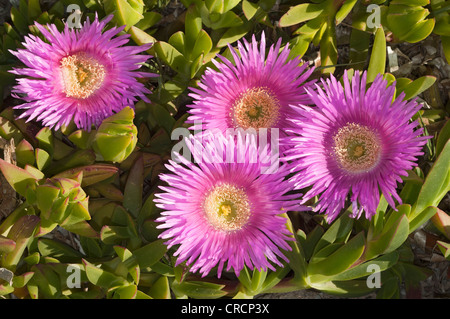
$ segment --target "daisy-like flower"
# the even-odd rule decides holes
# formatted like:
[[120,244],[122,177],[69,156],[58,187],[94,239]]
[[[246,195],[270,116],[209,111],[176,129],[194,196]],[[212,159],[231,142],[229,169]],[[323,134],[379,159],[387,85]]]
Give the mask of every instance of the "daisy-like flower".
[[289,123],[286,119],[294,114],[288,104],[308,103],[309,99],[304,88],[311,86],[310,82],[304,83],[313,72],[313,68],[309,69],[307,64],[298,59],[288,60],[289,50],[287,46],[280,52],[281,42],[281,37],[276,44],[271,46],[266,56],[266,40],[263,32],[260,43],[258,43],[254,35],[250,44],[244,39],[243,43],[238,42],[238,54],[232,47],[228,45],[234,60],[234,64],[226,58],[220,56],[222,63],[212,60],[217,70],[208,68],[202,77],[198,88],[191,88],[192,93],[190,95],[194,100],[188,111],[191,115],[187,122],[194,123],[192,130],[211,129],[219,128],[223,133],[229,128],[256,129],[267,128],[265,129],[277,128],[284,129]]
[[[162,193],[156,194],[155,204],[163,210],[157,221],[163,223],[157,227],[165,230],[159,236],[167,241],[168,248],[179,245],[174,255],[177,256],[177,265],[185,261],[193,273],[198,271],[205,277],[216,265],[219,278],[225,266],[227,271],[232,268],[237,276],[245,265],[251,269],[274,269],[274,265],[283,266],[279,259],[287,260],[282,251],[291,249],[288,243],[291,234],[286,225],[286,220],[281,214],[293,208],[300,209],[296,194],[286,194],[292,189],[290,183],[285,180],[287,170],[283,165],[274,174],[262,174],[260,160],[252,160],[257,141],[254,134],[250,139],[239,133],[236,137],[220,138],[204,138],[199,141],[199,133],[185,142],[195,158],[195,164],[178,154],[177,162],[171,160],[166,167],[172,173],[160,175],[161,180],[167,182],[168,186],[161,186]],[[235,159],[226,158],[232,153]],[[215,154],[214,158],[204,154]]]
[[152,93],[142,83],[138,82],[136,78],[155,76],[154,74],[136,71],[151,56],[138,53],[148,50],[151,44],[139,46],[124,46],[128,41],[129,34],[113,37],[123,30],[125,26],[112,28],[103,32],[106,25],[114,16],[110,15],[101,21],[96,17],[92,23],[87,19],[81,29],[69,29],[67,24],[63,32],[59,32],[55,25],[47,25],[47,28],[37,23],[34,24],[46,39],[48,43],[31,34],[25,37],[24,48],[12,53],[22,61],[26,67],[22,68],[16,68],[11,72],[18,75],[27,76],[18,79],[18,83],[13,90],[15,97],[21,98],[27,102],[15,108],[26,110],[19,116],[29,121],[33,120],[42,121],[43,125],[57,130],[62,126],[66,126],[73,120],[78,128],[90,130],[92,125],[97,126],[107,117],[127,106],[133,106],[137,96],[146,102],[150,100],[144,95]]
[[423,155],[422,148],[428,137],[424,137],[422,128],[417,129],[418,121],[410,121],[412,116],[420,109],[420,105],[413,101],[404,101],[404,94],[400,94],[394,101],[395,85],[387,87],[387,83],[380,74],[366,91],[366,72],[361,76],[357,71],[350,82],[345,72],[342,86],[334,77],[322,82],[323,90],[317,86],[317,90],[308,92],[316,107],[296,107],[297,118],[292,121],[297,127],[290,133],[294,134],[286,138],[286,143],[292,147],[286,154],[285,161],[292,161],[292,170],[295,174],[291,179],[295,184],[295,189],[312,188],[303,196],[303,203],[315,196],[319,196],[315,211],[325,213],[329,222],[333,221],[344,207],[348,196],[353,206],[352,216],[358,219],[364,210],[366,218],[370,219],[376,212],[381,192],[391,206],[395,209],[394,197],[401,205],[402,201],[396,192],[397,182],[402,182],[401,176],[407,176],[407,170],[414,168],[418,156]]

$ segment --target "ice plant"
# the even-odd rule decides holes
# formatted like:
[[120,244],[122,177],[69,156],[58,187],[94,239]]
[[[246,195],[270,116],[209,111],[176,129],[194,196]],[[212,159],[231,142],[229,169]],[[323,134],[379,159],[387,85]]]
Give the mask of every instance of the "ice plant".
[[305,82],[314,69],[308,69],[307,64],[298,59],[288,60],[289,50],[287,46],[280,52],[281,38],[271,46],[266,56],[266,40],[263,32],[259,44],[254,35],[251,44],[244,39],[242,43],[238,41],[238,53],[228,44],[235,64],[224,57],[220,57],[222,63],[212,60],[217,70],[209,68],[205,71],[198,88],[191,88],[192,92],[190,96],[194,99],[189,111],[191,115],[188,119],[190,123],[194,123],[193,129],[213,129],[217,128],[224,132],[229,128],[257,129],[264,128],[284,128],[290,123],[285,119],[293,114],[289,104],[308,103],[309,99],[303,88],[311,85]]
[[103,32],[107,23],[112,19],[112,14],[101,21],[96,17],[92,23],[87,19],[81,29],[71,29],[66,25],[63,32],[59,32],[55,25],[43,26],[36,22],[35,25],[45,38],[47,42],[31,34],[25,37],[24,48],[12,53],[22,61],[26,67],[22,68],[16,68],[10,72],[26,77],[18,78],[18,83],[13,90],[15,96],[23,99],[27,102],[15,108],[26,110],[19,116],[29,121],[33,120],[42,121],[43,125],[58,130],[62,125],[66,126],[73,120],[77,127],[81,129],[90,130],[92,125],[97,126],[107,117],[127,106],[133,106],[137,96],[148,103],[149,99],[144,95],[152,92],[136,79],[155,75],[137,71],[150,56],[140,53],[150,48],[151,44],[139,46],[124,46],[128,41],[129,34],[116,36],[124,27],[113,27]]
[[134,150],[138,139],[138,130],[136,126],[133,122],[135,115],[134,111],[129,107],[125,107],[119,112],[103,120],[103,121],[96,131],[92,141],[92,147],[95,152],[97,157],[105,161],[120,162],[124,161]]
[[294,107],[298,115],[291,120],[297,126],[291,131],[292,135],[286,138],[286,143],[291,147],[287,154],[285,161],[292,161],[292,170],[295,174],[291,179],[295,184],[296,189],[311,187],[302,199],[304,203],[315,196],[319,196],[314,210],[325,214],[330,222],[336,218],[349,198],[353,206],[352,215],[358,219],[365,211],[365,217],[370,218],[375,214],[381,192],[392,208],[396,207],[394,199],[401,203],[401,199],[396,191],[397,182],[402,182],[401,176],[406,176],[408,171],[416,165],[417,157],[423,154],[421,150],[428,137],[421,136],[424,130],[417,127],[417,121],[411,121],[411,117],[420,109],[420,105],[413,101],[405,101],[403,92],[393,101],[395,85],[388,86],[380,74],[366,91],[366,74],[357,72],[350,81],[345,72],[343,86],[332,76],[330,80],[322,81],[323,89],[317,86],[317,91],[307,91],[314,103],[314,107]]
[[[251,139],[244,139],[242,134],[238,134],[236,138],[232,137],[198,141],[198,135],[185,141],[195,158],[195,164],[179,155],[177,162],[171,160],[166,167],[172,172],[159,177],[169,185],[160,187],[163,192],[156,195],[155,203],[163,210],[157,221],[161,223],[158,227],[164,229],[160,237],[166,240],[168,247],[176,246],[177,265],[185,261],[190,267],[190,272],[199,272],[205,277],[216,265],[219,278],[225,266],[228,272],[232,267],[237,276],[245,265],[252,269],[274,269],[274,264],[282,266],[279,258],[286,260],[282,250],[291,250],[288,242],[290,233],[286,227],[286,219],[280,215],[293,207],[300,208],[294,194],[285,194],[293,188],[285,179],[288,170],[283,166],[272,174],[261,174],[261,160],[251,160],[256,142],[255,134]],[[226,153],[233,154],[234,160],[226,160]],[[209,157],[204,154],[214,154],[221,156]]]

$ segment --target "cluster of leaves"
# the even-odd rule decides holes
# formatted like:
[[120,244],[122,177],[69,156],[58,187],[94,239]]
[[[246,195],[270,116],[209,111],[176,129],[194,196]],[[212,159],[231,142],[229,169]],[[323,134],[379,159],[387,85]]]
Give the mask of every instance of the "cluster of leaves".
[[[349,1],[319,0],[293,6],[280,18],[280,26],[287,27],[302,25],[294,31],[290,41],[293,47],[292,56],[303,55],[311,42],[320,47],[320,52],[322,59],[322,66],[331,66],[323,71],[333,73],[338,58],[337,45],[338,45],[335,33],[336,26],[343,22],[348,15],[352,12],[352,31],[350,40],[351,48],[349,62],[356,64],[355,68],[363,69],[368,55],[371,36],[381,25],[386,32],[392,33],[394,41],[400,41],[415,43],[423,40],[433,33],[442,37],[441,38],[445,54],[450,60],[449,40],[450,32],[450,23],[448,11],[450,2],[442,0],[397,0],[387,1],[383,0]],[[378,25],[374,24],[378,18]]]
[[[115,15],[112,23],[125,26],[135,44],[154,43],[149,52],[155,57],[146,67],[160,76],[150,83],[153,88],[152,103],[138,102],[134,110],[127,108],[104,121],[98,129],[88,132],[67,126],[56,132],[16,118],[12,107],[4,105],[0,117],[0,136],[15,145],[17,166],[0,160],[0,169],[17,194],[18,206],[0,225],[0,295],[24,298],[247,298],[265,292],[281,292],[312,288],[333,294],[361,295],[373,292],[366,281],[371,272],[369,265],[377,265],[382,272],[382,287],[376,291],[380,298],[399,297],[402,284],[413,288],[428,275],[426,270],[414,265],[407,237],[430,219],[442,236],[438,244],[444,257],[450,260],[450,217],[437,207],[450,188],[450,125],[446,118],[448,110],[421,110],[415,117],[431,123],[446,123],[427,146],[431,169],[425,172],[417,168],[404,179],[401,194],[404,204],[392,211],[381,197],[377,215],[371,221],[350,219],[346,213],[329,226],[320,217],[314,228],[307,232],[290,225],[295,238],[291,252],[285,252],[290,261],[284,268],[266,272],[244,270],[238,279],[227,273],[220,281],[212,275],[205,278],[194,277],[183,264],[176,266],[172,251],[159,239],[155,221],[159,213],[152,200],[159,183],[158,175],[162,172],[175,142],[170,137],[174,129],[185,125],[188,88],[195,85],[216,55],[231,56],[227,44],[263,30],[275,38],[281,36],[291,48],[291,57],[304,56],[313,45],[320,49],[321,74],[337,71],[338,53],[337,26],[349,16],[351,20],[350,53],[347,70],[367,69],[369,82],[381,72],[390,83],[396,82],[397,95],[404,91],[407,100],[436,85],[434,76],[424,76],[414,80],[385,73],[387,34],[395,41],[418,42],[433,34],[440,36],[446,56],[450,59],[450,1],[438,0],[385,1],[329,0],[296,1],[250,0],[182,0],[182,5],[162,0],[60,0],[48,8],[42,8],[37,0],[21,0],[19,6],[11,9],[11,20],[0,27],[0,93],[5,93],[15,82],[15,76],[7,71],[18,64],[9,50],[20,48],[24,36],[29,33],[40,35],[33,22],[52,23],[63,30],[67,5],[78,4],[84,17]],[[371,13],[367,8],[371,4],[379,4],[382,27],[371,29],[366,25]],[[57,239],[55,233],[65,234],[66,241]]]

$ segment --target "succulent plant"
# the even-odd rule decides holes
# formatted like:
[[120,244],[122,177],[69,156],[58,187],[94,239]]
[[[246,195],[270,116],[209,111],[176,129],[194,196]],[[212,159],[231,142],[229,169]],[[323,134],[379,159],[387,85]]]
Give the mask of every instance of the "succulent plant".
[[[263,201],[256,187],[246,200],[244,188],[220,186],[188,199],[208,197],[210,202],[189,203],[186,193],[209,189],[216,167],[184,161],[184,153],[175,158],[174,149],[183,145],[184,137],[199,130],[189,121],[192,92],[214,88],[206,116],[217,116],[219,95],[234,96],[221,81],[242,80],[234,70],[250,73],[258,71],[256,60],[269,68],[277,61],[264,61],[284,51],[291,68],[307,68],[294,62],[299,58],[316,69],[309,80],[335,78],[336,88],[342,89],[342,102],[347,102],[356,72],[366,71],[368,88],[385,81],[394,96],[386,98],[382,89],[377,93],[386,103],[399,98],[418,101],[441,85],[439,76],[431,72],[403,76],[389,70],[390,48],[440,39],[446,59],[450,62],[450,0],[314,0],[308,1],[242,0],[206,0],[158,1],[154,0],[58,1],[48,6],[37,0],[21,0],[0,28],[0,136],[16,156],[0,159],[1,176],[12,189],[14,207],[3,219],[0,212],[0,298],[39,299],[121,299],[252,298],[263,293],[276,293],[309,289],[347,297],[376,293],[377,298],[400,298],[404,290],[408,296],[416,296],[420,282],[431,275],[429,269],[415,265],[410,239],[418,230],[433,229],[438,256],[450,260],[449,213],[443,204],[450,189],[450,139],[449,108],[442,103],[432,108],[423,107],[408,119],[408,125],[421,127],[428,138],[418,167],[404,171],[396,180],[402,204],[394,203],[381,192],[372,218],[351,218],[357,215],[349,198],[332,223],[321,215],[298,209],[302,196],[310,189],[292,190],[284,195],[288,199],[277,215],[288,235],[283,249],[269,243],[264,257],[284,256],[264,270],[254,266],[249,260],[261,258],[249,248],[246,255],[236,248],[236,259],[242,267],[238,275],[221,263],[199,276],[192,271],[192,263],[201,251],[211,253],[194,266],[199,269],[218,256],[222,246],[220,240],[208,242],[208,247],[180,250],[179,242],[168,248],[166,239],[177,232],[177,225],[190,225],[182,233],[189,238],[205,220],[198,214],[186,224],[183,219],[193,218],[190,209],[207,207],[209,213],[228,221],[249,206],[232,206],[237,196],[243,202]],[[102,32],[124,26],[117,36],[121,42],[130,39],[130,46],[141,46],[152,57],[138,67],[159,77],[137,78],[139,85],[151,91],[151,101],[137,98],[134,104],[117,111],[89,130],[72,123],[53,129],[33,120],[21,119],[17,93],[12,86],[23,80],[10,71],[24,66],[11,52],[26,48],[25,36],[45,38],[35,23],[53,24],[61,33],[73,13],[69,6],[74,4],[80,9],[82,22],[113,16]],[[79,84],[83,84],[87,73],[86,64],[75,63]],[[313,101],[302,100],[295,108],[307,115]],[[324,113],[314,120],[322,131],[323,116],[336,120],[334,113]],[[313,196],[300,207],[316,207],[319,198]],[[242,81],[243,93],[253,97],[249,81]],[[248,237],[258,241],[257,229],[249,227]],[[267,69],[267,76],[274,76],[275,81],[284,74]],[[203,84],[204,74],[215,74],[213,81]],[[275,205],[266,198],[260,212]],[[243,172],[236,168],[232,175],[238,181]],[[234,112],[238,103],[231,103],[225,112]],[[341,28],[348,30],[345,39],[338,37]],[[334,92],[330,89],[318,94],[318,99]],[[212,236],[206,231],[189,239]],[[268,45],[263,47],[258,40],[263,34]],[[378,13],[379,25],[370,23]],[[222,277],[217,278],[218,268],[223,266]],[[358,145],[351,145],[355,159]],[[170,214],[180,218],[171,224]],[[300,120],[286,117],[286,123]],[[245,69],[239,64],[250,60]],[[166,220],[164,233],[161,220]],[[184,178],[175,178],[177,171]]]

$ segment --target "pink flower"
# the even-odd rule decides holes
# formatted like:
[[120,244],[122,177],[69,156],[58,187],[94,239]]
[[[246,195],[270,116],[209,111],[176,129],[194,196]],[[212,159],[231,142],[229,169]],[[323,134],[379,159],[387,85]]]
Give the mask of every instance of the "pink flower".
[[66,126],[73,120],[78,128],[90,130],[93,125],[98,127],[102,120],[127,106],[133,106],[138,97],[149,103],[149,99],[144,95],[152,92],[135,78],[151,77],[156,75],[137,71],[150,56],[137,54],[149,49],[151,44],[140,46],[124,46],[128,41],[129,34],[113,37],[123,30],[124,26],[118,28],[114,27],[104,32],[105,25],[112,19],[112,14],[99,22],[97,18],[91,23],[88,18],[81,29],[69,29],[67,24],[63,32],[59,32],[55,25],[47,25],[47,28],[37,23],[35,25],[46,39],[48,43],[31,34],[25,37],[24,48],[12,53],[22,61],[26,67],[22,68],[15,68],[11,73],[26,76],[18,79],[18,83],[13,90],[15,97],[21,98],[27,102],[15,108],[26,110],[19,116],[29,121],[33,120],[42,121],[43,125],[58,130],[62,125]]

